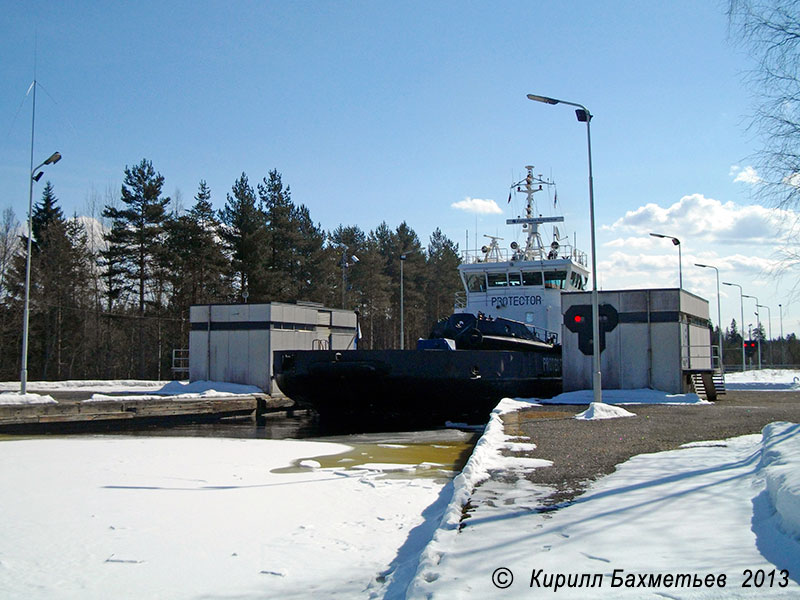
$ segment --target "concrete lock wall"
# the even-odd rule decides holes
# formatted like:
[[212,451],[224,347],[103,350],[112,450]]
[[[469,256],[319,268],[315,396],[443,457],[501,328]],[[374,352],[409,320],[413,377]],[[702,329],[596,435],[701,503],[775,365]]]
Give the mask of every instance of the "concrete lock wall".
[[200,305],[190,307],[189,377],[191,381],[206,380],[254,385],[266,392],[275,395],[280,392],[272,379],[272,352],[281,350],[342,349],[353,348],[357,327],[355,312],[328,308],[315,304],[267,303],[263,304]]
[[[608,389],[630,389],[651,388],[673,393],[686,393],[687,371],[712,370],[708,301],[680,289],[652,289],[644,290],[598,291],[599,304],[610,304],[619,314],[619,322],[615,329],[605,334],[605,349],[601,355],[602,387]],[[578,347],[578,333],[570,332],[565,325],[562,331],[564,392],[592,388],[592,356],[582,354]],[[575,305],[591,305],[591,292],[562,294],[562,314]]]

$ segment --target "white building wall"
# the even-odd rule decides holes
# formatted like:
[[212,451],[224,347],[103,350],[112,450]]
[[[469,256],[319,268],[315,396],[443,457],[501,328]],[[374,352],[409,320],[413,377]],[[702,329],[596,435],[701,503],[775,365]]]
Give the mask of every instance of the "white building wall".
[[306,350],[328,347],[332,349],[352,348],[356,329],[356,315],[351,311],[324,308],[320,305],[304,304],[269,303],[265,304],[207,305],[190,307],[189,377],[191,381],[208,380],[254,385],[269,393],[276,394],[280,392],[272,379],[272,352],[280,350]]
[[[620,320],[616,328],[605,334],[605,349],[601,355],[602,387],[608,389],[628,389],[651,388],[674,393],[684,393],[684,370],[711,369],[710,358],[700,359],[700,355],[710,356],[710,331],[707,326],[708,318],[708,302],[683,290],[673,289],[646,290],[599,291],[599,304],[609,304],[617,310]],[[592,356],[582,354],[578,347],[578,334],[570,332],[565,326],[562,333],[564,391],[590,389],[592,385]],[[581,292],[562,295],[562,314],[573,305],[591,305],[591,293]]]

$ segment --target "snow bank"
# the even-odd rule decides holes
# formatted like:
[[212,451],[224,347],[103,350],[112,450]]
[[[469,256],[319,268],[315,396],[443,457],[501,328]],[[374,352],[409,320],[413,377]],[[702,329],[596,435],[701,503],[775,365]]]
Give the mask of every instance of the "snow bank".
[[[264,392],[256,386],[214,381],[198,381],[192,382],[172,381],[168,382],[143,380],[68,380],[66,381],[40,381],[28,382],[27,388],[40,391],[83,392],[96,392],[88,401],[120,401],[120,394],[125,394],[124,400],[137,400],[162,399],[166,395],[178,400],[187,400],[210,397],[254,394]],[[24,404],[56,402],[53,398],[47,395],[28,394],[27,398],[20,398],[19,394],[7,394],[2,392],[14,392],[19,389],[19,382],[0,382],[0,404]]]
[[[602,390],[602,399],[605,404],[616,404],[711,404],[706,400],[702,399],[695,393],[681,394],[674,394],[652,389],[644,388],[632,390]],[[536,402],[543,404],[590,404],[594,399],[592,390],[580,390],[561,394],[549,399],[536,399]]]
[[800,391],[800,370],[780,369],[764,369],[741,372],[725,373],[726,388],[730,390],[771,391]]
[[765,478],[768,493],[777,515],[781,527],[787,534],[800,539],[800,425],[783,422],[768,424],[763,431],[763,444],[760,468]]
[[633,417],[637,415],[619,407],[603,403],[598,403],[592,402],[587,410],[575,415],[574,419],[583,420],[592,420],[609,419],[623,417]]
[[255,386],[223,382],[207,381],[184,382],[173,381],[163,385],[160,389],[151,391],[144,395],[133,395],[127,394],[123,397],[116,395],[109,395],[100,393],[94,394],[86,402],[118,401],[123,400],[150,400],[159,399],[188,400],[194,400],[209,397],[223,397],[240,395],[259,394],[263,393],[261,389]]
[[7,392],[3,393],[0,393],[0,405],[18,405],[41,404],[46,404],[57,403],[51,396],[47,395],[34,394],[30,393],[22,394],[18,392]]
[[245,394],[264,393],[258,386],[213,381],[197,381],[191,382],[171,381],[154,393],[168,395],[193,394],[208,394],[213,392],[215,394]]
[[483,434],[462,471],[453,481],[453,495],[444,513],[439,526],[431,541],[421,554],[418,568],[409,588],[408,597],[414,597],[414,585],[421,581],[430,582],[433,578],[446,548],[453,546],[462,519],[464,508],[468,503],[475,487],[490,477],[491,471],[500,469],[510,472],[522,469],[550,466],[552,462],[548,460],[503,456],[501,452],[502,448],[517,449],[512,437],[505,434],[501,415],[532,405],[530,400],[503,398],[492,412]]
[[[44,391],[91,391],[101,389],[105,391],[125,392],[130,391],[148,391],[164,387],[164,381],[144,380],[66,380],[64,381],[28,381],[27,388]],[[20,385],[19,380],[9,382],[0,382],[0,391],[11,391],[19,389]]]

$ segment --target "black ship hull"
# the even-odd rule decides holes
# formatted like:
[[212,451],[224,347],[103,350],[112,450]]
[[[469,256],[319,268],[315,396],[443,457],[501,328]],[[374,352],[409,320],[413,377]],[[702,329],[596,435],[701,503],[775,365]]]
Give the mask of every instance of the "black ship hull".
[[551,397],[561,391],[561,351],[557,347],[532,351],[475,350],[376,350],[280,351],[274,353],[274,377],[281,391],[302,407],[313,408],[323,418],[331,421],[364,417],[377,420],[402,419],[423,422],[440,422],[467,419],[473,422],[485,422],[490,412],[503,397]]

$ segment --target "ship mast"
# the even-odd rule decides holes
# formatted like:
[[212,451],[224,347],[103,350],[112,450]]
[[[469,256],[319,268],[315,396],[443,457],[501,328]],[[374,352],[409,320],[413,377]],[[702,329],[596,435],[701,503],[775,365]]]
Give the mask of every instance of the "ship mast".
[[534,194],[543,190],[545,185],[554,185],[552,181],[548,181],[534,175],[532,165],[526,166],[527,174],[524,180],[515,185],[518,192],[523,190],[526,194],[526,218],[507,219],[506,224],[522,224],[523,229],[527,230],[527,237],[526,246],[522,256],[522,260],[544,260],[544,247],[538,229],[540,224],[547,223],[564,222],[563,216],[550,217],[533,217],[535,203]]

